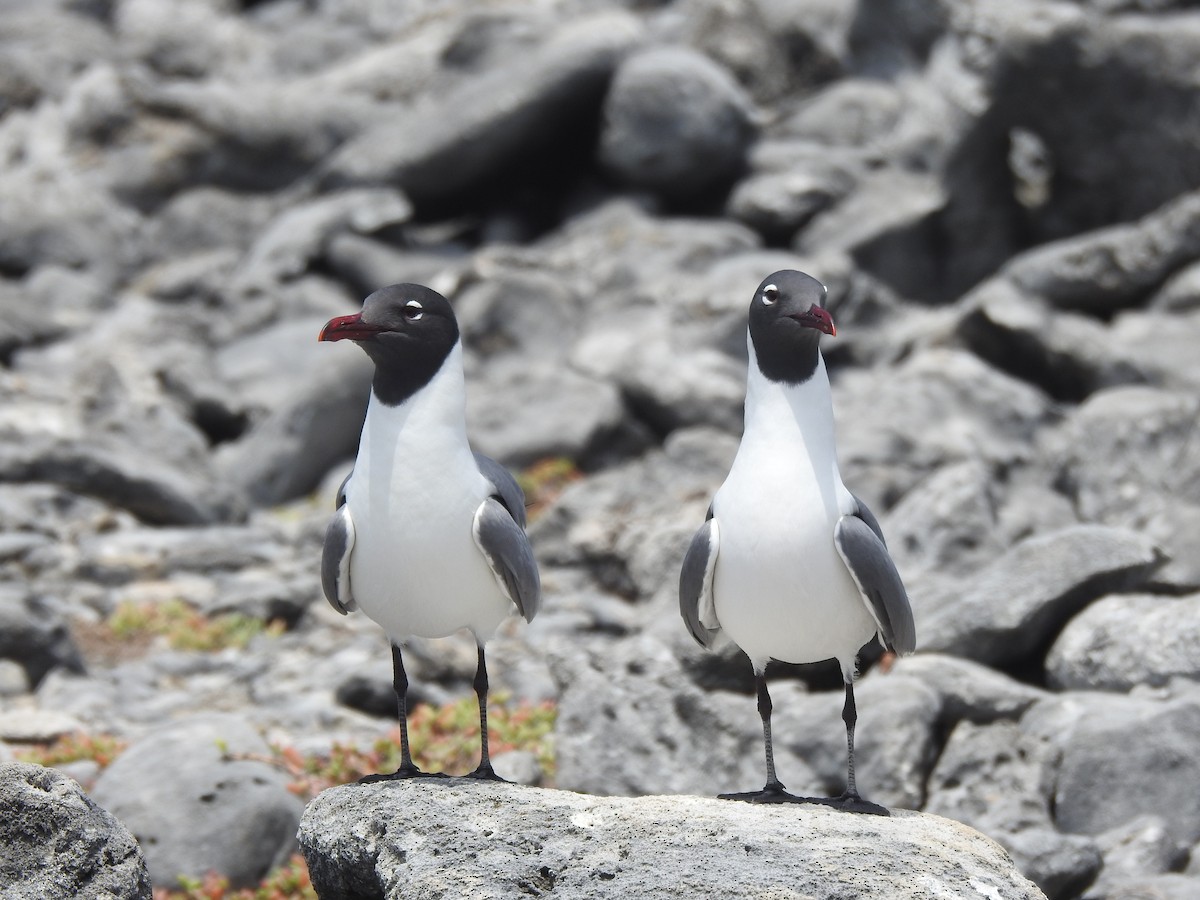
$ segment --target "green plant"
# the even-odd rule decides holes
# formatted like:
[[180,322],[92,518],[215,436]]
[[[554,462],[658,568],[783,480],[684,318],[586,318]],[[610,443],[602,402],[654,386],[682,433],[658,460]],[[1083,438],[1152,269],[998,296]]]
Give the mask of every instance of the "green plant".
[[582,478],[583,475],[571,459],[564,457],[551,457],[536,462],[515,475],[526,497],[527,515],[531,520],[537,518],[563,491],[571,483]]
[[144,603],[124,602],[118,605],[106,621],[107,628],[117,637],[126,640],[137,640],[147,636],[164,636],[174,649],[212,652],[231,647],[243,648],[258,634],[277,636],[285,630],[284,623],[276,621],[266,623],[256,618],[239,613],[230,613],[209,617],[181,600],[171,600],[163,603]]
[[232,889],[226,877],[211,873],[203,878],[180,877],[181,888],[174,890],[159,888],[153,891],[154,900],[319,900],[312,886],[304,859],[296,854],[287,863],[268,874],[256,888]]
[[49,744],[26,747],[16,750],[16,759],[49,767],[82,760],[94,760],[103,770],[127,747],[126,742],[109,735],[93,735],[77,732],[60,736]]
[[[468,697],[438,708],[421,705],[411,711],[408,720],[411,751],[417,764],[428,771],[460,774],[470,770],[478,763],[479,749],[478,709],[474,697]],[[293,777],[291,790],[309,799],[327,787],[356,780],[366,774],[394,771],[400,764],[400,732],[398,726],[366,748],[334,743],[328,755],[305,756],[293,747],[275,747],[272,762],[288,771]],[[534,752],[547,777],[552,777],[554,765],[552,739],[556,710],[553,703],[507,705],[500,697],[489,708],[490,751],[493,755],[510,750],[522,749]]]

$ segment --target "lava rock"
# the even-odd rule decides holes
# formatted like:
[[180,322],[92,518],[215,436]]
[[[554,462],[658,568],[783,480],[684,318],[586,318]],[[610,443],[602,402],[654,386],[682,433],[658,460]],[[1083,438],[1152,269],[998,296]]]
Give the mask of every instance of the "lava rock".
[[600,158],[605,167],[625,184],[649,190],[676,202],[719,193],[741,172],[753,133],[750,101],[727,71],[700,53],[682,48],[656,47],[632,56],[618,68],[604,105],[604,123],[600,139]]
[[35,687],[52,670],[60,667],[78,673],[84,670],[83,662],[62,616],[51,604],[22,588],[6,583],[0,583],[0,658],[11,660],[21,666],[30,685]]
[[270,753],[265,741],[242,718],[227,713],[195,717],[165,726],[129,747],[97,780],[92,795],[128,825],[143,848],[153,882],[164,887],[176,884],[181,876],[198,878],[213,870],[229,878],[235,887],[257,883],[269,870],[285,861],[294,849],[294,833],[302,805],[288,789],[284,774],[260,758]]
[[1029,656],[1051,640],[1070,617],[1097,598],[1114,591],[1137,589],[1163,564],[1164,556],[1146,537],[1123,529],[1081,525],[1024,540],[965,584],[955,584],[942,596],[917,598],[918,631],[924,649],[954,654],[998,666],[1028,664]]
[[435,101],[391,118],[343,144],[325,163],[321,181],[328,186],[387,183],[399,186],[418,205],[439,202],[474,187],[524,156],[546,148],[572,122],[597,110],[616,63],[636,43],[637,25],[624,14],[612,13],[591,16],[570,23],[532,52],[486,70]]
[[[1200,731],[1200,699],[1193,687],[1164,698],[1073,692],[1038,703],[1027,712],[1021,723],[1022,731],[1050,741],[1062,754],[1053,788],[1054,819],[1060,831],[1096,836],[1147,814],[1160,816],[1178,842],[1191,845],[1200,835],[1200,799],[1179,787],[1200,777],[1200,762],[1192,751]],[[1111,751],[1117,746],[1124,748],[1119,755]]]
[[83,897],[118,897],[133,900],[150,900],[152,890],[146,862],[136,841],[118,819],[87,796],[75,781],[52,769],[26,763],[0,762],[0,871],[3,875],[5,897],[14,900],[68,900]]
[[[400,890],[417,900],[467,889],[473,896],[493,898],[550,890],[580,898],[626,897],[630,890],[659,897],[727,897],[742,893],[749,882],[764,891],[827,897],[849,889],[898,898],[925,897],[930,882],[961,893],[984,891],[1001,900],[1035,900],[1041,892],[1018,874],[995,844],[957,822],[911,813],[891,818],[849,816],[818,807],[797,809],[782,817],[776,808],[689,797],[595,798],[559,791],[453,780],[445,783],[413,782],[333,788],[308,805],[299,837],[317,891],[328,900],[390,895]],[[860,863],[851,873],[843,865],[848,846]]]
[[1105,597],[1090,605],[1068,623],[1051,648],[1046,660],[1047,680],[1055,690],[1100,690],[1127,691],[1139,684],[1162,686],[1175,676],[1195,678],[1200,675],[1200,593],[1182,597],[1135,594]]

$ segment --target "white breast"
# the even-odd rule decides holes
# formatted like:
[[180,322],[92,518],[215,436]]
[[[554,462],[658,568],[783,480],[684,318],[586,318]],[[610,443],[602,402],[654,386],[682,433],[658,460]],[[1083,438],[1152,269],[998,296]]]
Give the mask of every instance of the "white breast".
[[853,499],[841,481],[836,455],[831,395],[823,359],[810,380],[795,388],[768,381],[759,371],[751,345],[744,435],[729,476],[714,498],[714,515],[720,527],[719,553],[713,579],[717,617],[724,631],[761,667],[771,658],[794,663],[813,662],[835,657],[851,668],[858,649],[870,639],[876,628],[854,583],[834,546],[833,535],[837,519],[853,510]]
[[465,398],[460,347],[456,346],[429,384],[398,407],[387,407],[371,396],[353,476],[347,488],[347,502],[357,532],[351,563],[351,587],[361,610],[398,642],[410,636],[441,637],[467,626],[481,639],[486,639],[509,612],[511,603],[501,592],[472,535],[473,517],[491,489],[476,466],[465,433]]

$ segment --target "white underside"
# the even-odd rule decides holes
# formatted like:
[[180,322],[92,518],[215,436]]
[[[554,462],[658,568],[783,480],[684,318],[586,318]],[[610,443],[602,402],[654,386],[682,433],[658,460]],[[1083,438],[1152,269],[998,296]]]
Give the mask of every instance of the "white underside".
[[387,407],[371,396],[353,476],[347,487],[347,500],[356,534],[350,565],[351,589],[360,610],[381,626],[392,640],[400,642],[410,637],[438,638],[467,627],[480,642],[487,639],[512,609],[512,602],[503,594],[472,534],[474,515],[491,490],[475,463],[465,433],[464,391],[460,348],[456,346],[430,384],[398,407]]
[[770,658],[799,664],[837,658],[845,674],[852,675],[856,653],[876,632],[875,624],[833,541],[837,520],[854,510],[854,500],[842,483],[836,456],[831,395],[823,360],[811,380],[794,388],[770,382],[759,372],[751,345],[746,408],[746,429],[731,471],[714,498],[713,512],[719,526],[719,548],[713,583],[715,610],[722,630],[745,651],[759,671]]

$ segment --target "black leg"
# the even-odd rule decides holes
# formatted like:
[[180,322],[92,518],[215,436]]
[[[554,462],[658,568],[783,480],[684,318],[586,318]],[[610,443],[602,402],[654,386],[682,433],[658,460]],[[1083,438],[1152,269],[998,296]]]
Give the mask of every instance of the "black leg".
[[405,779],[420,776],[438,775],[441,773],[425,773],[413,763],[410,752],[407,724],[407,699],[408,679],[404,668],[400,646],[394,642],[391,646],[393,666],[393,685],[397,700],[397,709],[401,732],[401,765],[394,773],[369,775],[359,779],[359,783],[372,783],[381,781]]
[[473,685],[478,699],[481,736],[481,761],[479,765],[468,777],[484,780],[503,781],[493,770],[490,760],[487,715],[488,681],[485,656],[483,645],[479,643],[477,669]]
[[852,681],[845,681],[845,699],[842,716],[846,728],[848,761],[847,768],[847,789],[840,797],[819,801],[825,804],[845,811],[886,816],[891,815],[886,808],[862,799],[857,790],[856,783],[854,751],[854,739],[857,715]]
[[786,792],[783,785],[777,778],[774,761],[771,725],[772,704],[765,678],[765,672],[755,672],[758,709],[762,722],[765,749],[767,781],[762,791],[725,794],[719,795],[719,799],[727,799],[758,803],[774,803],[799,802],[798,798]]

